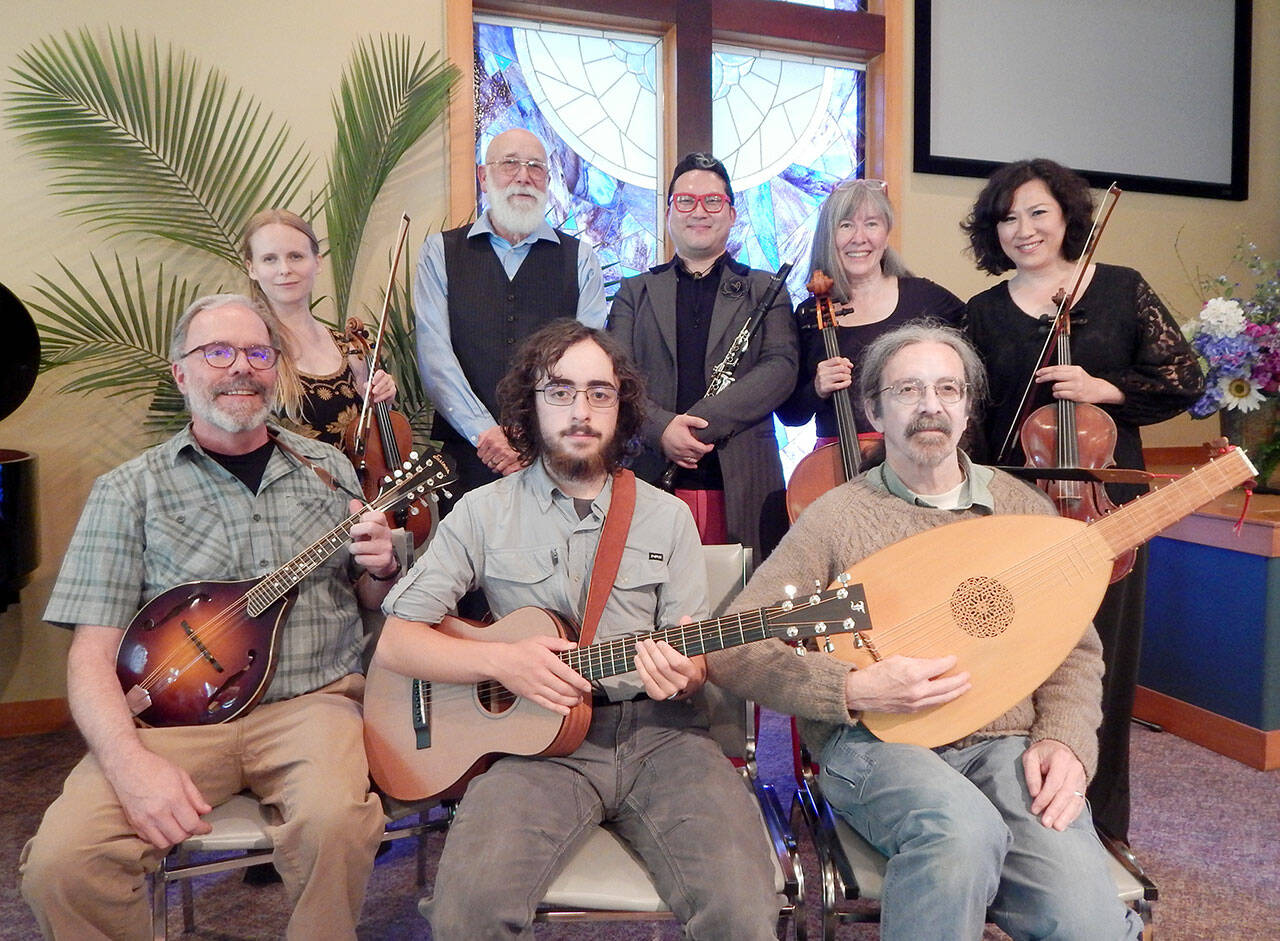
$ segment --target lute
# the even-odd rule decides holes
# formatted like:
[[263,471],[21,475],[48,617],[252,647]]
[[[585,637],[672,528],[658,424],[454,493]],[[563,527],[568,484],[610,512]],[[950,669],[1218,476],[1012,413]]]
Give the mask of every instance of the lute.
[[[402,802],[460,794],[470,779],[485,769],[492,758],[502,755],[569,755],[581,744],[591,720],[590,701],[574,706],[567,718],[515,695],[497,683],[451,684],[424,681],[383,668],[375,661],[368,670],[364,700],[365,744],[372,778],[385,793]],[[774,637],[790,641],[838,634],[871,627],[861,587],[847,582],[801,601],[785,601],[760,609],[657,630],[642,636],[664,641],[688,657]],[[487,625],[448,616],[435,629],[460,638],[510,642],[537,635],[572,637],[575,631],[567,620],[543,608],[525,607]],[[593,681],[633,671],[637,636],[631,636],[592,644],[560,653],[560,658],[583,677]]]
[[954,671],[970,671],[972,689],[949,703],[909,714],[863,713],[862,723],[881,740],[934,747],[956,741],[987,725],[1039,688],[1074,649],[1101,603],[1116,558],[1257,473],[1243,450],[1234,448],[1170,484],[1146,494],[1092,523],[1056,516],[998,515],[968,520],[923,531],[872,554],[843,573],[842,579],[863,584],[869,609],[879,626],[873,631],[834,636],[825,645],[830,653],[861,668],[892,655],[930,658],[954,653],[959,659]]
[[151,600],[134,616],[121,639],[116,656],[116,672],[131,710],[141,724],[160,727],[216,724],[243,716],[257,704],[269,685],[277,665],[280,631],[296,598],[298,583],[346,544],[351,530],[367,510],[385,512],[406,501],[421,499],[456,479],[441,457],[435,454],[415,466],[416,454],[411,454],[412,460],[385,481],[382,491],[359,512],[353,513],[274,572],[260,578],[234,581],[205,581],[185,583],[166,590]]

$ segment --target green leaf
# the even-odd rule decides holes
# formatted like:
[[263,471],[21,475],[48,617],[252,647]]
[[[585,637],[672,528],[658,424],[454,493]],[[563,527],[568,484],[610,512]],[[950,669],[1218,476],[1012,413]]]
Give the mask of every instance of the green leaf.
[[129,400],[145,397],[150,399],[148,423],[165,423],[185,415],[185,405],[170,376],[169,341],[177,317],[202,291],[201,286],[175,276],[167,279],[161,264],[152,281],[144,275],[140,263],[135,260],[130,273],[117,254],[112,267],[105,268],[95,256],[91,256],[95,278],[83,281],[64,264],[59,262],[64,281],[60,283],[42,276],[34,289],[40,300],[28,299],[28,305],[42,316],[38,320],[42,351],[41,368],[70,367],[73,376],[57,391],[84,394],[99,392]]
[[54,191],[73,200],[67,214],[85,217],[92,228],[164,238],[209,253],[239,267],[237,242],[241,226],[252,213],[263,207],[289,204],[298,198],[313,163],[300,148],[291,148],[288,128],[263,112],[262,106],[245,92],[232,90],[223,75],[184,53],[119,31],[103,41],[86,29],[46,39],[19,53],[4,113],[24,143],[57,173]]
[[450,88],[458,76],[457,68],[434,55],[424,59],[424,48],[412,52],[409,38],[399,35],[359,40],[342,75],[338,93],[331,102],[337,132],[329,163],[325,215],[338,318],[343,321],[349,312],[351,283],[358,254],[373,203],[396,164],[447,109]]

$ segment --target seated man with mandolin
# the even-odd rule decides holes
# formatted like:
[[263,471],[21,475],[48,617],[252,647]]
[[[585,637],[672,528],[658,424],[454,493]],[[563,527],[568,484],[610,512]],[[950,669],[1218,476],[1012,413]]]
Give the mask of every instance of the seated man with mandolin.
[[[866,567],[849,574],[865,581],[872,627],[864,637],[875,659],[858,668],[824,653],[801,657],[775,640],[708,654],[710,678],[718,684],[800,718],[803,738],[820,763],[820,785],[831,804],[865,839],[890,858],[882,895],[882,934],[889,938],[980,938],[988,915],[1013,938],[1138,938],[1142,921],[1119,901],[1082,792],[1096,761],[1102,667],[1100,643],[1091,625],[1036,691],[971,734],[934,748],[877,738],[864,723],[874,714],[908,714],[959,708],[983,695],[946,646],[961,642],[939,630],[932,644],[916,643],[917,656],[882,655],[875,649],[877,602]],[[885,441],[886,463],[828,492],[809,506],[732,607],[742,610],[779,596],[784,585],[824,584],[877,551],[946,524],[1001,514],[1054,514],[1042,492],[1004,473],[971,463],[957,445],[986,388],[983,363],[962,333],[927,320],[884,334],[866,348],[859,386],[866,413]],[[931,552],[923,535],[910,562],[883,573],[885,593],[926,595],[935,576],[963,563],[955,551],[982,557],[982,544]],[[1022,669],[1015,661],[1003,665],[1012,676]]]
[[[679,499],[635,479],[620,464],[643,419],[643,380],[613,338],[568,319],[545,325],[524,342],[498,388],[504,433],[521,455],[524,469],[464,495],[422,556],[384,604],[388,616],[371,669],[430,680],[425,709],[437,714],[456,700],[504,712],[501,723],[465,707],[484,726],[554,723],[555,742],[480,748],[457,769],[462,779],[473,761],[494,750],[508,752],[470,782],[446,841],[432,899],[421,906],[436,939],[529,936],[536,907],[560,867],[595,826],[606,819],[645,861],[660,892],[692,937],[773,938],[779,908],[767,845],[754,800],[707,731],[704,710],[689,698],[705,682],[705,661],[648,638],[635,641],[634,666],[593,685],[559,656],[576,645],[553,630],[534,634],[516,628],[534,605],[581,619],[583,648],[596,630],[602,640],[646,633],[687,616],[704,617],[707,600],[703,558],[691,514]],[[466,590],[482,588],[499,622],[462,632],[446,616]],[[428,722],[431,751],[459,736]]]
[[[335,448],[266,425],[288,365],[274,318],[245,296],[223,294],[199,298],[179,317],[171,342],[172,373],[192,415],[188,428],[97,480],[66,554],[44,618],[75,630],[68,658],[68,699],[90,752],[71,773],[21,857],[22,890],[47,937],[147,938],[152,934],[145,878],[175,843],[211,829],[201,816],[248,787],[274,811],[275,862],[293,905],[288,938],[352,938],[384,824],[380,801],[370,793],[362,740],[361,607],[376,608],[398,569],[385,519],[333,488],[360,492],[352,466]],[[260,588],[278,568],[311,573],[269,607],[270,633],[257,634],[245,587]],[[119,662],[118,651],[137,628],[142,633],[128,660],[147,660],[148,674],[126,693],[118,676],[138,664]],[[153,620],[133,616],[145,601],[177,585],[185,591]],[[195,714],[177,708],[156,722],[148,718],[176,692]],[[236,599],[207,618],[206,607],[230,589]],[[326,552],[312,552],[306,544],[326,531]],[[137,713],[157,727],[134,727]],[[168,652],[166,625],[177,635]]]

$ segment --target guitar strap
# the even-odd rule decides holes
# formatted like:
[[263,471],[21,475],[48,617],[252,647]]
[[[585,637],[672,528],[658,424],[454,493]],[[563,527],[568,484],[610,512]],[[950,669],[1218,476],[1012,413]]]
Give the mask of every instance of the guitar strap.
[[624,468],[615,472],[610,506],[603,524],[590,579],[585,610],[578,641],[580,647],[591,643],[608,598],[616,578],[635,506],[636,484],[633,472]]
[[294,459],[304,466],[310,468],[328,489],[337,492],[339,491],[354,499],[366,502],[364,495],[353,493],[332,476],[329,472],[286,444],[273,429],[268,429],[268,436],[281,451]]

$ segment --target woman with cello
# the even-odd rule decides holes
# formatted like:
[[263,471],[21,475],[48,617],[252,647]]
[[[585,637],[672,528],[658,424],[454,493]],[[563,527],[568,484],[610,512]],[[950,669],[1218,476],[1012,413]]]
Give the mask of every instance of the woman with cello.
[[[1008,164],[993,172],[963,225],[978,268],[996,276],[1012,269],[1013,277],[971,298],[966,306],[967,329],[986,362],[992,388],[979,459],[991,463],[1025,463],[1018,435],[1024,390],[1031,388],[1031,407],[1060,402],[1092,407],[1113,421],[1114,465],[1123,468],[1144,469],[1140,426],[1170,419],[1188,408],[1202,393],[1204,380],[1196,357],[1167,309],[1136,270],[1093,262],[1075,270],[1089,243],[1093,202],[1087,182],[1073,171],[1045,158]],[[1112,836],[1126,841],[1129,821],[1128,744],[1143,619],[1146,556],[1141,549],[1132,574],[1111,585],[1094,620],[1104,646],[1103,719],[1098,770],[1088,790],[1095,821]],[[1065,303],[1070,330],[1053,362],[1037,368],[1057,310]],[[1141,493],[1140,487],[1097,487],[1099,501],[1125,502]],[[1086,456],[1084,448],[1103,449],[1099,441],[1079,436],[1078,466],[1105,466],[1106,456]],[[1060,459],[1048,462],[1061,467],[1071,462]],[[1026,439],[1036,451],[1035,435]]]
[[[282,324],[301,385],[300,420],[286,423],[292,431],[341,447],[345,428],[356,421],[369,376],[365,359],[354,340],[322,323],[311,313],[311,296],[321,265],[318,241],[311,226],[297,214],[281,209],[268,209],[255,214],[247,224],[239,246],[256,297],[265,303]],[[372,378],[373,403],[390,402],[396,396],[395,382],[389,374],[378,368]]]
[[[877,337],[914,319],[929,317],[955,326],[961,320],[964,305],[955,295],[928,279],[913,276],[888,242],[895,218],[884,181],[857,178],[838,184],[821,206],[811,252],[810,271],[821,270],[832,282],[829,305],[812,296],[795,310],[800,340],[801,365],[794,393],[776,412],[786,425],[803,425],[816,415],[817,449],[839,441],[839,412],[852,416],[852,432],[873,450],[878,436],[859,407],[839,409],[840,401],[855,384],[854,372],[865,348]],[[812,482],[818,491],[801,496],[805,504],[843,478],[832,481],[816,460],[812,466]],[[793,474],[788,489],[789,510],[794,503],[792,489],[812,490],[804,461]],[[833,324],[818,315],[825,307],[834,317]]]

